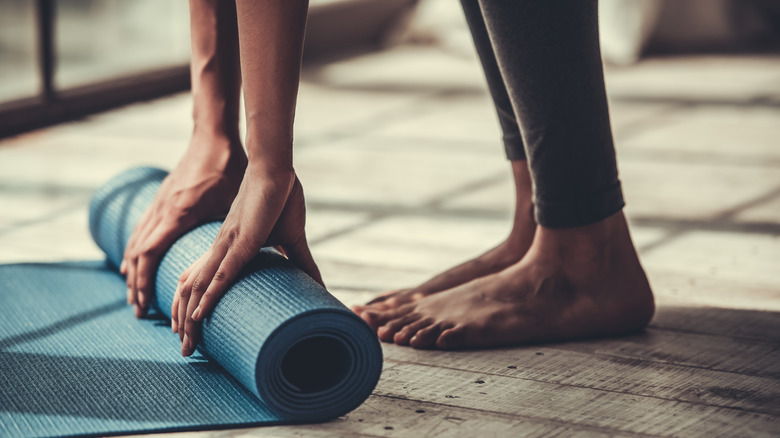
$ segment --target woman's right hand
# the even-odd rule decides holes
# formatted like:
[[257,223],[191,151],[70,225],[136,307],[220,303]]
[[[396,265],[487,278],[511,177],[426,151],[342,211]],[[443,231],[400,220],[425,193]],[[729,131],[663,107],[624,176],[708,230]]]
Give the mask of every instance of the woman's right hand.
[[135,227],[126,247],[120,272],[126,276],[128,304],[134,305],[137,318],[145,315],[151,303],[154,287],[154,276],[158,264],[165,251],[182,235],[198,224],[227,214],[240,186],[246,168],[247,158],[239,142],[231,142],[226,139],[208,139],[193,137],[190,146],[175,169],[166,177],[152,203]]
[[298,267],[322,285],[322,280],[317,266],[309,249],[305,233],[305,205],[303,189],[294,171],[270,173],[264,170],[259,170],[250,163],[238,194],[210,249],[181,275],[171,308],[173,330],[178,333],[182,344],[182,354],[188,356],[193,353],[200,339],[201,322],[207,317],[240,273],[241,269],[265,246],[274,246]]

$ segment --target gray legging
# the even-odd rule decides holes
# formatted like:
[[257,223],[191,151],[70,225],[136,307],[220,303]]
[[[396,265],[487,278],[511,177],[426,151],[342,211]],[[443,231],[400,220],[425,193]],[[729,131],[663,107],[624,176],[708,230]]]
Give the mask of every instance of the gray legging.
[[599,221],[619,211],[625,205],[618,175],[609,117],[598,38],[597,0],[461,0],[501,124],[507,157],[511,160],[528,160],[535,190],[536,219],[542,226],[555,228],[580,226]]

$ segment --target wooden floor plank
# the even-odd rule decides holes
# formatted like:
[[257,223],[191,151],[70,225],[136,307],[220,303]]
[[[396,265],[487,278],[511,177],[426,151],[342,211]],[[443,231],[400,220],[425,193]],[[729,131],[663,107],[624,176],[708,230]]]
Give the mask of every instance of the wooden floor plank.
[[643,437],[639,434],[625,433],[615,430],[526,417],[521,415],[510,415],[393,397],[374,395],[353,412],[327,423],[304,425],[278,426],[217,431],[191,432],[155,435],[150,436],[173,438],[232,438],[261,436],[285,438],[292,437],[373,437],[377,436],[450,437],[482,437],[505,436],[542,437],[556,436],[579,437]]
[[780,427],[780,420],[777,416],[750,412],[739,409],[716,407],[681,401],[670,401],[657,398],[554,384],[408,363],[391,363],[384,370],[375,394],[527,417],[632,433],[663,436],[695,436],[722,437],[745,436],[775,436]]
[[780,346],[775,343],[740,338],[686,333],[649,328],[644,333],[615,338],[556,344],[556,348],[612,357],[638,359],[653,362],[668,363],[712,370],[729,372],[776,379],[780,378]]
[[397,346],[385,345],[386,361],[393,363],[415,363],[454,370],[463,370],[493,376],[497,376],[599,390],[664,399],[670,401],[682,401],[720,407],[736,408],[752,412],[780,415],[780,387],[776,379],[700,369],[683,366],[633,359],[602,356],[558,349],[548,346],[490,350],[475,352],[451,352],[419,351]]

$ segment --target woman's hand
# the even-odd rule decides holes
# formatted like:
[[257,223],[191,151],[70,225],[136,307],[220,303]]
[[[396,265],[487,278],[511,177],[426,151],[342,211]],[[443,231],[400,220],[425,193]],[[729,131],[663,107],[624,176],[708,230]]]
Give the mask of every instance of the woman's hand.
[[210,249],[180,276],[171,311],[173,332],[178,332],[182,345],[182,355],[187,356],[192,354],[200,339],[201,320],[207,317],[246,264],[255,257],[263,246],[275,246],[301,269],[317,281],[322,283],[319,271],[312,257],[305,237],[305,206],[302,186],[293,171],[275,172],[254,168],[250,163],[231,209]]
[[227,140],[194,138],[190,146],[179,164],[164,180],[155,198],[136,226],[126,248],[120,272],[126,276],[128,304],[134,305],[137,318],[145,315],[151,303],[154,287],[154,275],[161,257],[176,239],[199,223],[225,215],[237,193],[246,167],[246,155],[238,142],[232,144]]

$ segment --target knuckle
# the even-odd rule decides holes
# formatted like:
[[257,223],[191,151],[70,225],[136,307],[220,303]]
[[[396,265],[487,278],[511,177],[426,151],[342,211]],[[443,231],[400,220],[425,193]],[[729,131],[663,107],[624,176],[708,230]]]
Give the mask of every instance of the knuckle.
[[216,271],[216,272],[213,279],[214,281],[223,282],[227,281],[229,277],[228,273],[225,269],[221,268]]
[[190,329],[190,330],[194,329],[192,328],[200,323],[199,322],[194,320],[191,315],[188,315],[186,319],[186,327]]
[[191,289],[187,287],[184,287],[180,289],[180,298],[185,299],[191,296]]
[[201,302],[205,301],[209,301],[217,298],[222,294],[213,288],[207,291],[206,291],[202,297]]
[[151,258],[155,256],[157,252],[157,248],[153,246],[143,246],[139,251],[139,257]]
[[204,283],[201,279],[200,277],[193,282],[192,289],[192,294],[202,294],[204,291],[204,287],[205,287]]
[[236,242],[242,240],[243,232],[237,227],[232,227],[228,229],[222,230],[221,235],[219,241],[223,247],[228,247],[232,246]]
[[213,290],[208,290],[203,296],[201,300],[200,305],[204,312],[208,312],[211,307],[212,302],[215,302],[219,298],[221,294]]

